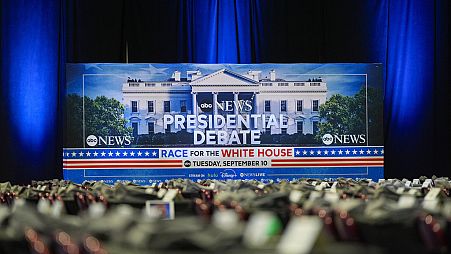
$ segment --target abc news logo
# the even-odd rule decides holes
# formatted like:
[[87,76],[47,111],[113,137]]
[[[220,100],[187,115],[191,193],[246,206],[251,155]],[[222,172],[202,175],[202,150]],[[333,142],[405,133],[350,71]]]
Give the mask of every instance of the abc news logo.
[[366,135],[364,134],[353,135],[353,134],[340,135],[336,135],[326,134],[322,136],[322,142],[326,145],[330,145],[334,143],[337,144],[362,144],[366,143]]
[[[230,112],[235,110],[235,109],[239,111],[248,111],[248,112],[252,111],[252,100],[239,100],[237,101],[226,101],[216,102],[216,107],[220,110],[224,111],[228,111]],[[203,112],[210,112],[212,111],[214,106],[212,102],[208,100],[203,100],[199,106]]]
[[131,144],[131,137],[129,136],[100,136],[98,137],[94,135],[89,135],[86,139],[86,144],[91,147],[98,146],[108,146],[125,145],[127,146]]
[[208,102],[209,101],[204,101],[200,104],[200,108],[201,108],[203,112],[208,112],[212,111],[213,107],[213,104]]

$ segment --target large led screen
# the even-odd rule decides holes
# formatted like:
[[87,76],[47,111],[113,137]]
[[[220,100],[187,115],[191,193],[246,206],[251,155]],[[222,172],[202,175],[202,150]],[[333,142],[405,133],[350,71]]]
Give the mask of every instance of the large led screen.
[[65,140],[63,159],[64,178],[79,182],[86,180],[101,180],[111,184],[117,181],[131,181],[138,184],[147,184],[176,178],[205,179],[255,179],[263,181],[299,178],[383,178],[384,155],[383,138],[383,94],[382,65],[378,64],[67,64]]

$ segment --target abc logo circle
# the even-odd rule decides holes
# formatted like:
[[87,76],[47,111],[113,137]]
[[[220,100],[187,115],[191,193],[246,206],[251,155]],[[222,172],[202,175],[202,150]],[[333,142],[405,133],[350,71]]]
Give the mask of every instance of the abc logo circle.
[[201,106],[202,109],[212,108],[212,104],[206,103],[202,103]]
[[186,167],[190,167],[191,166],[191,162],[189,160],[185,160],[187,161],[184,161],[184,166]]
[[96,146],[98,142],[98,141],[97,137],[93,135],[89,135],[86,139],[86,141],[87,145],[93,147],[91,146]]
[[200,107],[201,108],[203,112],[208,112],[212,111],[213,105],[210,101],[206,100],[205,100],[201,102]]
[[322,140],[325,145],[329,145],[333,143],[333,139],[334,140],[332,135],[330,134],[326,134],[322,136]]

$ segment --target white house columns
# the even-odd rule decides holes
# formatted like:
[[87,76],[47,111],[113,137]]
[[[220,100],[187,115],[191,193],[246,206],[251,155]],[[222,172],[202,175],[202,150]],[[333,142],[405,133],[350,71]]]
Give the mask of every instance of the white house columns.
[[197,100],[197,92],[191,92],[192,96],[192,109],[193,115],[197,115],[196,116],[198,115]]
[[218,92],[212,92],[213,98],[213,114],[216,115],[218,114],[218,110],[217,103]]
[[[234,105],[238,105],[238,100],[239,92],[233,92],[234,98]],[[237,115],[239,114],[238,109],[239,108],[235,106],[234,109],[234,114]]]
[[[253,114],[259,114],[258,107],[258,96],[259,92],[254,92],[253,95]],[[251,126],[255,129],[258,129],[258,124]],[[254,124],[253,121],[252,124]]]
[[254,114],[258,114],[259,110],[258,112],[258,96],[259,92],[254,92],[253,95],[253,112]]

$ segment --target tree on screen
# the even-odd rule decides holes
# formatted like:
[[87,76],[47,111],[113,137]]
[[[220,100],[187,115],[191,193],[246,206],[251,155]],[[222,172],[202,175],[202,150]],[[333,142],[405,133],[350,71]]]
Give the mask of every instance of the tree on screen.
[[83,147],[83,114],[82,116],[83,108],[83,101],[81,96],[74,94],[69,94],[66,98],[66,124],[64,132],[66,147]]
[[365,89],[363,86],[358,93],[352,97],[339,94],[334,95],[322,105],[320,107],[320,117],[322,121],[319,125],[319,130],[315,138],[319,141],[324,134],[362,134],[366,133],[366,126],[365,122],[366,114]]
[[130,136],[132,133],[132,127],[126,127],[126,119],[123,118],[125,108],[119,101],[113,98],[108,98],[104,96],[98,96],[93,100],[85,96],[85,112],[86,134],[89,135],[93,134],[99,136]]
[[[84,98],[85,136],[91,135],[100,136],[131,136],[132,128],[126,126],[126,121],[123,117],[124,111],[124,106],[117,100],[113,98],[108,98],[104,96],[99,96],[94,99],[85,96]],[[72,94],[67,96],[67,124],[66,128],[67,132],[66,136],[67,140],[66,142],[69,147],[82,147],[84,142],[83,135],[83,100],[81,96],[74,94]]]

